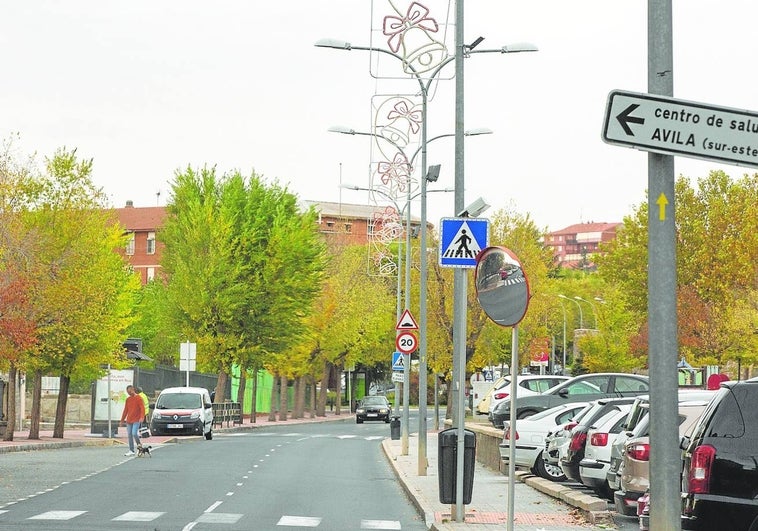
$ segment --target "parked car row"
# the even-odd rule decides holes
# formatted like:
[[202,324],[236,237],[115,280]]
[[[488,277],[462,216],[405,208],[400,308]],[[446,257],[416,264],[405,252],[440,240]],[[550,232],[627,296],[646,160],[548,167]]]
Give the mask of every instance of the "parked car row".
[[[500,453],[504,461],[508,463],[511,437],[515,440],[515,466],[527,468],[540,477],[553,481],[574,480],[615,504],[616,509],[620,514],[640,516],[640,529],[648,529],[650,505],[656,502],[649,495],[650,477],[649,460],[651,448],[649,415],[650,403],[648,394],[618,398],[607,397],[585,401],[570,401],[576,393],[567,392],[567,399],[550,408],[517,421],[515,433],[511,433],[509,420],[505,421]],[[707,530],[720,528],[738,531],[758,531],[758,405],[758,378],[740,382],[724,382],[717,391],[680,390],[678,411],[682,459],[681,487],[682,497],[682,528],[686,530]],[[602,383],[594,375],[585,375],[556,386],[563,389],[592,388],[609,389],[612,380],[623,380],[618,374]],[[548,391],[554,398],[564,396],[555,388]],[[516,404],[525,407],[520,398]]]

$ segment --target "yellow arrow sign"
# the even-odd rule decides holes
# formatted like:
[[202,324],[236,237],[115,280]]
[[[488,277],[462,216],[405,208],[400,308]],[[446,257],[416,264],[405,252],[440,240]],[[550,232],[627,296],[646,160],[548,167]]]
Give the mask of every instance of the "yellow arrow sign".
[[661,193],[658,198],[656,202],[659,208],[659,221],[665,221],[666,217],[666,207],[669,203],[664,193]]

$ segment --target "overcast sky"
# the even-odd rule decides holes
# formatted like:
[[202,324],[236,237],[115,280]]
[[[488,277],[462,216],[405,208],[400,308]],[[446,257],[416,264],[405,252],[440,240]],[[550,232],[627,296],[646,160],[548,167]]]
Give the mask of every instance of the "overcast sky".
[[[136,206],[165,205],[175,170],[205,164],[224,170],[255,171],[286,186],[301,199],[366,204],[367,193],[340,189],[340,183],[367,186],[372,158],[371,138],[326,132],[334,124],[370,131],[373,94],[388,87],[371,76],[371,53],[315,48],[314,42],[327,36],[363,45],[384,45],[372,29],[372,0],[181,1],[26,0],[0,3],[0,138],[19,132],[22,151],[50,157],[58,147],[77,148],[80,157],[94,159],[94,178],[117,207],[132,199]],[[465,41],[485,37],[479,49],[526,41],[538,45],[539,53],[474,55],[465,61],[465,129],[488,127],[495,134],[466,139],[465,202],[482,197],[496,210],[507,206],[531,215],[539,227],[555,230],[580,221],[617,222],[646,199],[647,155],[643,152],[602,143],[601,132],[607,96],[612,89],[647,92],[647,2],[643,0],[528,0],[468,0],[465,10]],[[756,0],[674,0],[674,94],[675,98],[757,111],[755,26],[758,8]],[[428,109],[429,137],[454,133],[454,88],[452,63],[437,85]],[[453,187],[453,140],[447,137],[429,144],[428,164],[443,164],[437,187]],[[753,170],[676,157],[676,172],[695,179],[719,168],[736,177]],[[453,193],[429,195],[429,221],[453,215]],[[445,0],[421,0],[440,22],[455,11]],[[373,0],[374,12],[392,14],[387,0]],[[417,87],[412,80],[402,80],[410,94]],[[404,10],[409,0],[391,0]]]

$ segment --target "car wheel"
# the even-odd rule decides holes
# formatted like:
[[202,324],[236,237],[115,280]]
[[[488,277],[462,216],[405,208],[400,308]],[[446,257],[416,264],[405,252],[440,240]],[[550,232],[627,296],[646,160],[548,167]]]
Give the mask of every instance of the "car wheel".
[[545,463],[540,453],[535,463],[535,471],[540,477],[556,482],[564,482],[567,478],[559,466]]
[[359,424],[363,423],[363,420],[359,418],[356,417],[356,423]]
[[613,492],[607,482],[604,482],[603,485],[595,489],[593,489],[596,494],[600,497],[606,499],[610,501],[614,501],[614,496]]
[[205,435],[205,439],[208,440],[212,440],[212,435],[213,437],[212,430],[209,430]]
[[390,423],[390,419],[388,418],[386,418],[385,421],[385,423]]

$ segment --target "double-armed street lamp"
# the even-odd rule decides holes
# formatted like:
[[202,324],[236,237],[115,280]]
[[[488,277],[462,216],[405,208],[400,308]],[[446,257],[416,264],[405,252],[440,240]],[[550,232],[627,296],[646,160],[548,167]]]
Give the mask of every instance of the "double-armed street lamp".
[[[444,67],[459,57],[457,53],[445,59],[429,72],[420,72],[403,56],[390,50],[368,46],[355,46],[348,42],[331,39],[321,39],[314,46],[344,50],[359,50],[379,53],[393,57],[401,62],[405,71],[418,81],[422,102],[421,131],[421,216],[420,245],[425,251],[427,243],[427,214],[426,210],[427,172],[426,148],[428,143],[427,136],[427,105],[430,86]],[[419,475],[426,475],[427,462],[426,441],[426,378],[427,366],[426,362],[427,346],[427,285],[428,265],[426,259],[422,259],[420,266],[419,343],[419,371],[422,376],[419,380],[419,432],[418,471]],[[466,57],[473,53],[514,53],[532,51],[537,51],[537,47],[528,43],[519,43],[495,49],[474,50],[474,45],[466,47]],[[456,177],[456,207],[458,202],[462,202],[463,187]],[[406,427],[403,429],[403,454],[407,456]],[[456,150],[458,150],[458,137],[464,133],[456,121]],[[457,314],[453,319],[462,319]],[[461,385],[465,374],[460,377]],[[456,109],[460,105],[456,101]]]
[[579,301],[585,302],[585,303],[589,304],[592,310],[594,321],[594,328],[596,331],[598,327],[597,322],[597,314],[596,310],[595,305],[591,302],[590,301],[578,296],[573,297]]
[[568,300],[576,304],[579,310],[580,321],[580,325],[579,328],[582,329],[584,328],[583,323],[583,314],[581,306],[578,301],[573,298],[568,297],[562,294],[559,294],[558,297],[563,299]]

